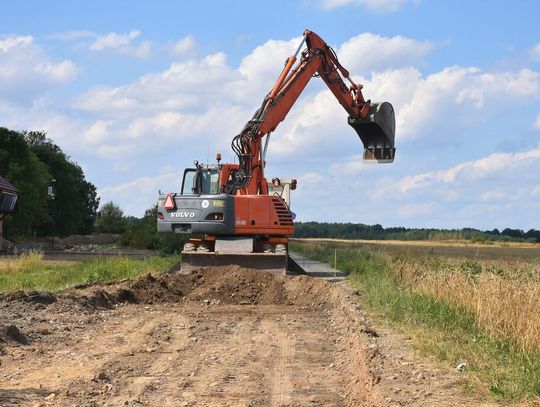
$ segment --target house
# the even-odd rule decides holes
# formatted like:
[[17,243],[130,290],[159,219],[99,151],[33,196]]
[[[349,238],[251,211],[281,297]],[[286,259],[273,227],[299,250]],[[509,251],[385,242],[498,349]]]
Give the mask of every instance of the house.
[[0,252],[3,246],[3,220],[7,214],[14,212],[17,199],[17,192],[16,188],[12,185],[4,178],[0,176]]

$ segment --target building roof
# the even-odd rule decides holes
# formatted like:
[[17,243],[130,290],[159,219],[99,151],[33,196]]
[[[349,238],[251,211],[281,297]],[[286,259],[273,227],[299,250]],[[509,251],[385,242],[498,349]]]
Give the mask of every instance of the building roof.
[[4,178],[0,176],[0,191],[13,192],[13,193],[17,192],[16,188],[11,184]]

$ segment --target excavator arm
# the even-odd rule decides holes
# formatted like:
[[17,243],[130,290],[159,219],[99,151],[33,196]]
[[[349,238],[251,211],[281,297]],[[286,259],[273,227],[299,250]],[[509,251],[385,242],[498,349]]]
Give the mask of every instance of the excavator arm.
[[[392,105],[386,102],[377,104],[365,99],[362,93],[362,85],[358,85],[351,79],[348,71],[340,64],[334,50],[313,31],[306,30],[302,41],[296,53],[288,58],[284,68],[273,88],[265,98],[261,106],[239,134],[233,139],[232,147],[239,160],[239,169],[237,178],[226,186],[226,193],[251,195],[268,193],[264,177],[264,163],[267,144],[262,149],[262,138],[270,135],[284,119],[312,77],[319,75],[349,115],[348,122],[356,131],[364,145],[364,159],[380,162],[393,162],[395,151],[394,145],[395,121]],[[300,60],[296,66],[297,56],[305,42],[306,48],[301,54]],[[348,87],[344,79],[350,83]]]

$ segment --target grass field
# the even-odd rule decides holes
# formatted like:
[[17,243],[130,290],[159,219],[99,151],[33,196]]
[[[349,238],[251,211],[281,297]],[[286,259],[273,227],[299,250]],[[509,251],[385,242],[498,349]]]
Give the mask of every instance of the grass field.
[[105,283],[127,279],[133,279],[143,274],[166,271],[180,260],[178,256],[158,257],[151,257],[144,260],[137,260],[121,257],[103,258],[77,262],[50,261],[44,260],[42,253],[30,253],[14,258],[0,258],[0,292],[7,292],[21,290],[40,290],[57,291],[77,285],[88,283]]
[[433,356],[446,365],[455,366],[459,363],[466,363],[471,391],[483,391],[488,396],[499,400],[540,402],[540,279],[540,264],[533,260],[500,260],[474,260],[470,258],[443,256],[422,252],[377,249],[374,245],[361,247],[329,242],[294,242],[291,248],[310,257],[333,264],[335,251],[338,269],[349,273],[349,282],[361,292],[360,301],[379,323],[392,326],[411,336],[417,350],[422,354]]

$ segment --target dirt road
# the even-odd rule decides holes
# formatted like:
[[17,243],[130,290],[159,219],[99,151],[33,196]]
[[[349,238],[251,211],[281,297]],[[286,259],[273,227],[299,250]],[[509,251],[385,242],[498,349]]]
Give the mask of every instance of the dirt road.
[[380,335],[373,330],[346,287],[307,277],[285,277],[235,268],[206,270],[186,276],[178,275],[147,276],[132,284],[84,287],[57,294],[39,293],[22,293],[0,296],[0,406],[294,406],[479,405],[461,396],[459,374],[414,362],[412,354],[403,351],[406,346],[396,336]]

